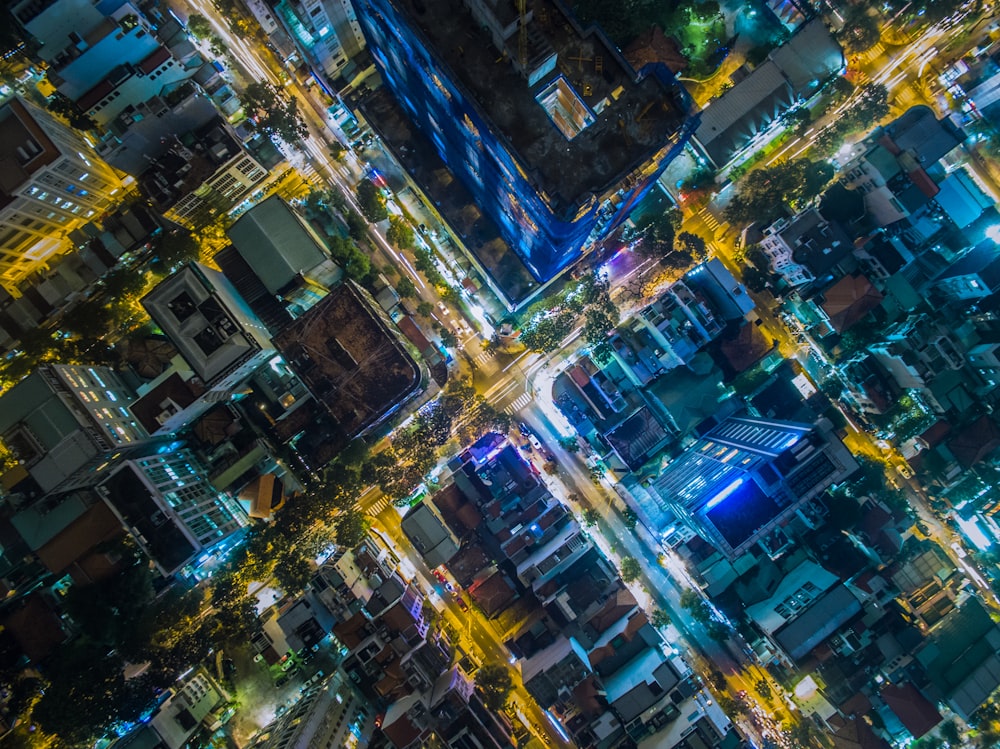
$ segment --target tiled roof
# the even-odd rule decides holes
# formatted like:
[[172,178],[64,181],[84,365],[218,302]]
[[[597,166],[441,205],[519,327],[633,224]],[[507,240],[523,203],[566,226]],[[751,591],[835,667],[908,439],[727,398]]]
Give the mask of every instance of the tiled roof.
[[912,684],[908,682],[902,685],[887,684],[882,689],[880,693],[883,699],[892,711],[896,715],[913,737],[918,739],[926,734],[942,721],[942,717],[932,703]]
[[858,274],[845,277],[825,292],[822,307],[830,319],[831,324],[838,332],[843,333],[866,316],[881,303],[883,296],[864,275]]

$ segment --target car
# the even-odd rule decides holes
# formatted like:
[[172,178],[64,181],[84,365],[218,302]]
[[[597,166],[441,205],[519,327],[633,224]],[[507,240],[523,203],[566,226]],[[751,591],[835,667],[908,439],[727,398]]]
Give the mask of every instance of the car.
[[443,302],[438,302],[438,307],[443,314],[447,316],[451,314],[450,310],[447,307]]
[[293,659],[290,658],[284,662],[281,666],[281,670],[284,672],[288,672],[295,667],[296,663]]
[[912,470],[909,465],[905,463],[900,463],[902,464],[897,465],[897,470],[902,477],[907,480],[912,479],[914,475]]
[[426,225],[422,223],[421,222],[418,226],[418,231],[422,234],[426,235],[428,230],[427,229]]
[[463,597],[458,596],[456,600],[457,604],[462,611],[467,612],[469,611],[469,608]]
[[523,422],[518,423],[518,429],[523,436],[527,437],[533,433],[531,429]]
[[276,688],[283,686],[288,683],[289,679],[288,675],[284,675],[274,682]]
[[543,449],[543,445],[533,433],[527,436],[532,448],[542,454]]

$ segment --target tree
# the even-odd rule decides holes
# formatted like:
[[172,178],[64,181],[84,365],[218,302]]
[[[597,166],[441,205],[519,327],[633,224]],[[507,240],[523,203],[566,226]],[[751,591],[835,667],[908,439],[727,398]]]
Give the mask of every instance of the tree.
[[852,55],[867,51],[876,45],[880,38],[879,25],[875,16],[870,14],[866,7],[855,7],[848,15],[843,27],[837,35],[838,40],[842,43],[848,53]]
[[594,526],[600,521],[600,513],[595,508],[587,508],[582,512],[583,521],[586,526]]
[[197,14],[192,14],[188,19],[188,30],[196,39],[207,39],[213,34],[213,30],[211,24],[203,15]]
[[475,679],[476,688],[480,691],[483,703],[488,709],[495,711],[502,710],[514,685],[508,667],[501,663],[489,663],[483,665],[476,674]]
[[380,191],[373,181],[369,179],[363,179],[356,188],[356,195],[361,212],[369,222],[374,223],[386,219],[389,215],[385,205],[385,200]]
[[680,605],[689,611],[698,606],[702,600],[695,590],[687,588],[682,591],[680,598]]
[[667,211],[652,219],[648,225],[642,230],[640,241],[636,248],[637,254],[645,258],[658,260],[674,251],[674,243],[677,226],[675,225],[674,214],[679,214],[679,211]]
[[92,130],[97,126],[96,122],[87,114],[80,110],[75,103],[61,93],[55,93],[49,99],[46,106],[52,112],[65,118],[71,126],[79,130]]
[[63,646],[51,660],[50,683],[32,710],[32,719],[45,733],[56,735],[69,744],[81,744],[91,741],[113,723],[125,721],[135,721],[154,698],[152,686],[147,678],[139,677],[126,681],[123,675],[125,663],[115,653],[85,638],[81,638],[68,645]]
[[633,556],[627,556],[622,558],[621,563],[621,578],[625,583],[630,583],[638,580],[641,574],[641,568],[639,562]]
[[387,240],[399,249],[410,249],[414,246],[415,236],[414,231],[407,221],[400,217],[396,216],[392,216],[389,220],[389,226],[386,232],[386,236]]
[[960,728],[955,720],[951,719],[942,723],[939,730],[940,736],[947,742],[950,747],[958,747],[962,746],[962,737]]
[[755,683],[754,688],[765,700],[770,700],[773,694],[772,688],[770,684],[767,680],[762,678]]
[[785,116],[785,120],[788,126],[794,130],[796,134],[800,136],[804,135],[812,121],[812,116],[808,107],[804,106],[800,106],[789,111]]
[[651,621],[654,627],[661,628],[668,626],[671,622],[671,617],[665,610],[658,608],[652,612]]
[[240,99],[245,113],[255,128],[269,136],[273,135],[288,143],[294,143],[308,135],[308,129],[299,111],[297,99],[287,97],[273,85],[268,82],[257,81],[248,85]]
[[638,517],[634,511],[630,508],[627,508],[622,514],[623,523],[629,531],[634,531],[638,522]]
[[74,585],[65,594],[64,605],[67,612],[82,632],[96,643],[112,648],[121,648],[135,635],[147,606],[153,599],[153,574],[136,549],[128,544],[112,544],[105,547],[104,551],[123,555],[124,569],[116,575],[100,582],[87,585]]
[[580,449],[579,443],[576,437],[570,436],[566,436],[558,438],[558,442],[563,449],[571,453],[577,453]]
[[411,280],[403,275],[397,283],[395,288],[396,292],[400,298],[415,298],[417,295],[417,291],[415,286]]
[[417,304],[416,311],[418,315],[425,317],[430,317],[434,310],[433,304],[427,301],[422,301]]
[[334,141],[329,147],[330,157],[336,161],[342,161],[346,152],[345,146],[338,141]]
[[691,256],[693,259],[702,260],[706,257],[706,243],[704,239],[697,235],[689,232],[680,232],[676,238],[679,249]]

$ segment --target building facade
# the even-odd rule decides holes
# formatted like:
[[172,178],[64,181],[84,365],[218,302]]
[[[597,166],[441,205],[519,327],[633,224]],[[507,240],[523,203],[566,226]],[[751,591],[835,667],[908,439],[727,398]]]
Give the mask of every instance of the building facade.
[[309,689],[294,706],[260,731],[248,746],[252,749],[319,749],[327,747],[350,749],[367,746],[373,732],[375,718],[373,706],[365,701],[342,670],[338,669],[326,680]]
[[126,407],[134,397],[134,393],[108,367],[90,366],[45,365],[6,392],[0,400],[0,437],[8,449],[15,455],[43,492],[51,490],[94,457],[124,445],[141,441],[146,437],[145,430],[134,421]]
[[290,33],[316,74],[322,77],[327,88],[344,72],[349,60],[365,48],[365,41],[351,0],[282,0],[274,6],[274,13]]
[[102,160],[84,138],[43,110],[19,98],[14,98],[0,109],[0,285],[13,296],[20,296],[19,284],[32,273],[44,267],[50,258],[73,249],[68,233],[98,216],[113,205],[124,185],[118,174]]
[[584,31],[556,3],[536,2],[519,17],[514,5],[464,1],[459,12],[449,5],[427,4],[414,14],[397,0],[366,0],[357,4],[358,17],[377,69],[409,118],[432,141],[439,155],[466,186],[537,280],[546,282],[579,258],[588,239],[598,238],[618,225],[687,141],[689,126],[687,97],[663,65],[646,66],[639,76],[598,31]]

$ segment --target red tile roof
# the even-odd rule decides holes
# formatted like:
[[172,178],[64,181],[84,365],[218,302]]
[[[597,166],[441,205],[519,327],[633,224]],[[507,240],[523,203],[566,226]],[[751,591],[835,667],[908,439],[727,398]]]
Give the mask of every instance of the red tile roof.
[[1000,445],[1000,429],[992,418],[988,415],[984,415],[967,426],[949,442],[948,447],[960,464],[967,468],[979,462]]
[[137,67],[143,73],[147,75],[171,58],[170,52],[164,47],[160,46],[152,53],[139,63]]
[[846,276],[824,293],[825,300],[821,306],[830,319],[831,324],[837,332],[843,333],[881,304],[883,296],[863,274]]
[[900,685],[889,684],[883,687],[880,693],[883,699],[892,711],[896,715],[913,737],[918,739],[928,733],[941,722],[942,717],[931,702],[910,682]]
[[773,348],[773,342],[769,340],[758,326],[750,324],[746,324],[741,327],[736,335],[721,342],[720,347],[721,352],[726,358],[731,368],[737,373],[747,370],[765,356]]

